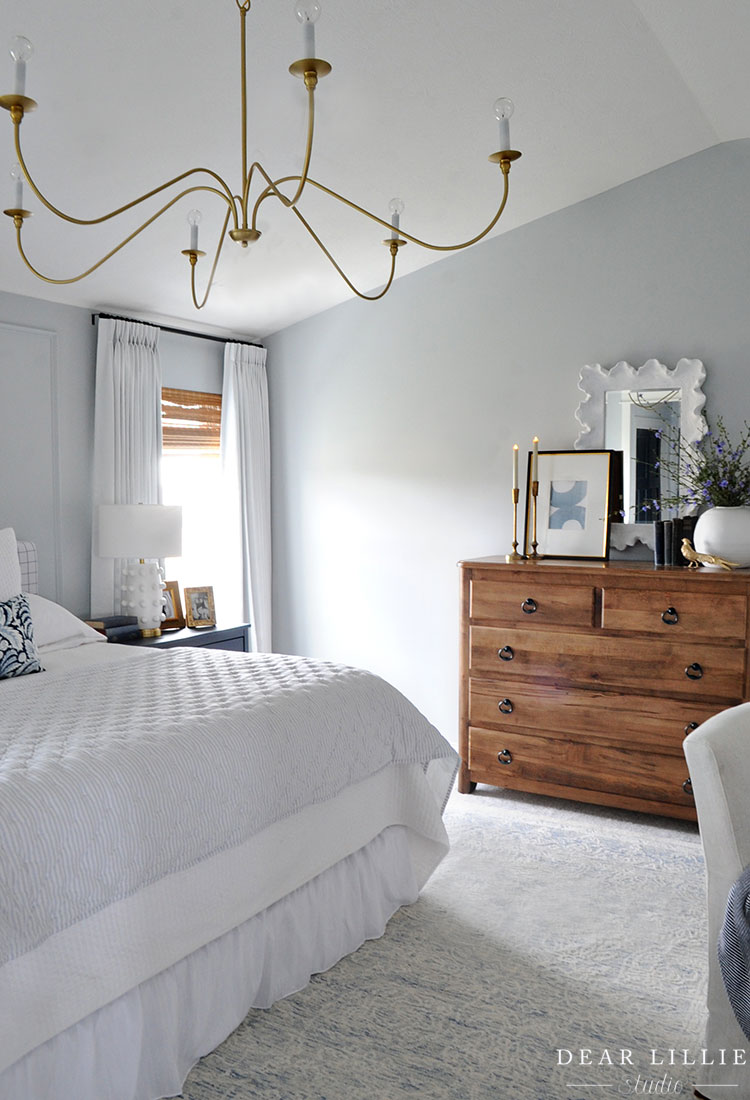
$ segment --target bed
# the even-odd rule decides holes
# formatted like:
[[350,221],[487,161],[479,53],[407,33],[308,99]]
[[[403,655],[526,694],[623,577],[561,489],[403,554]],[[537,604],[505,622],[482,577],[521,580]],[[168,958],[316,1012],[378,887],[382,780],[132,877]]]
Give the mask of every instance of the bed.
[[34,578],[21,579],[14,533],[0,532],[0,730],[0,1099],[11,1100],[147,1100],[176,1095],[194,1062],[221,1042],[253,1007],[266,1008],[382,931],[397,908],[412,902],[449,846],[441,816],[458,767],[455,751],[397,690],[363,670],[281,655],[128,647],[109,644],[68,612],[33,592]]

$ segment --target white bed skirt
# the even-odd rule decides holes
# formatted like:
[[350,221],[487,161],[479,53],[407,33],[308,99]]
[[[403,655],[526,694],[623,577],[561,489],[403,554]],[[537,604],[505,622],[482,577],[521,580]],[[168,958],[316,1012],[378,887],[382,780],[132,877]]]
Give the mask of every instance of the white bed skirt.
[[365,846],[243,924],[218,938],[37,1048],[0,1074],[0,1100],[151,1100],[178,1095],[187,1074],[198,1059],[221,1043],[242,1021],[250,1008],[265,1008],[305,986],[313,973],[324,972],[367,940],[381,936],[389,919],[400,906],[416,901],[420,885],[417,875],[419,837],[402,825],[388,827]]

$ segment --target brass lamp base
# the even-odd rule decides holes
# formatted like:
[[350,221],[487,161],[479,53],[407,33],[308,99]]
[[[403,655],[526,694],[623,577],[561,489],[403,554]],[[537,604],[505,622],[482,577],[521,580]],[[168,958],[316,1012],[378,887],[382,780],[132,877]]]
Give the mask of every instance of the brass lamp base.
[[141,629],[141,633],[142,637],[147,638],[152,637],[156,637],[160,636],[162,632],[160,628],[155,628],[151,629]]

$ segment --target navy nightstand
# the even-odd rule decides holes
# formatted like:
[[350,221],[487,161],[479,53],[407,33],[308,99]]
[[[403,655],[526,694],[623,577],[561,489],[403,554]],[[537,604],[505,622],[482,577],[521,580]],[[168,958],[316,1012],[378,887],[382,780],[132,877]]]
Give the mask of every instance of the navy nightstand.
[[201,647],[244,652],[249,652],[249,624],[241,624],[227,628],[216,627],[196,628],[186,628],[164,632],[156,637],[143,637],[117,643],[138,646],[154,646],[162,648],[183,647]]

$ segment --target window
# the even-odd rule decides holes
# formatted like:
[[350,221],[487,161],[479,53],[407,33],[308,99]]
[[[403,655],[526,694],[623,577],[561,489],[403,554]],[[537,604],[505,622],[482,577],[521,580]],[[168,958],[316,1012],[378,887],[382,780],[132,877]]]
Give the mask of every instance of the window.
[[238,622],[242,614],[239,596],[241,582],[238,572],[237,555],[230,550],[237,545],[236,507],[227,497],[220,452],[221,394],[169,388],[162,388],[162,432],[163,436],[162,489],[164,504],[180,504],[183,509],[183,552],[180,558],[168,559],[166,563],[167,579],[177,581],[181,588],[213,586],[218,621]]

